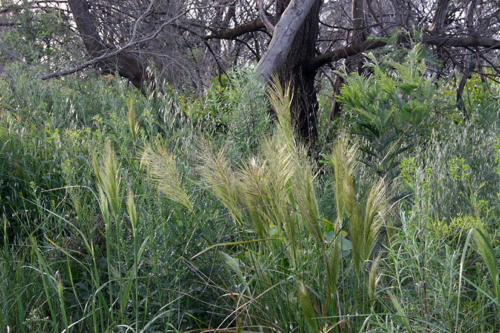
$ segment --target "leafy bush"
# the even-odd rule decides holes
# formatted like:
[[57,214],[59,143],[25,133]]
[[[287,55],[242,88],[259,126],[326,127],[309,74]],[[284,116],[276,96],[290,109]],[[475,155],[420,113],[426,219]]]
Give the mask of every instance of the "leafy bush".
[[408,53],[403,62],[394,62],[389,59],[377,60],[373,55],[369,55],[370,62],[367,66],[374,72],[369,76],[363,76],[357,73],[344,76],[346,83],[342,88],[339,100],[343,105],[351,132],[363,140],[362,150],[365,154],[364,162],[378,174],[392,180],[398,175],[398,168],[402,153],[414,148],[428,139],[433,128],[442,114],[453,109],[453,103],[441,93],[435,83],[428,79],[426,65],[422,55],[422,46],[418,44]]

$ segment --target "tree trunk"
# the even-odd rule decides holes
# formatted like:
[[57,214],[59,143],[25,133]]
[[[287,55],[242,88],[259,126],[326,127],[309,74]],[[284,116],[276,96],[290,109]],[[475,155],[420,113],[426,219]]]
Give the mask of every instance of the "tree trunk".
[[[353,25],[353,29],[349,39],[349,45],[356,45],[360,44],[366,40],[366,32],[365,9],[364,0],[352,0],[352,7],[351,14]],[[363,57],[361,53],[352,57],[346,58],[346,65],[348,72],[352,72],[357,71],[360,75],[362,70],[363,64]]]
[[[100,37],[93,18],[90,12],[89,6],[86,0],[68,0],[68,4],[72,13],[79,33],[82,39],[88,54],[91,58],[96,58],[105,54],[113,50],[113,48],[107,47]],[[147,77],[145,67],[137,58],[130,54],[124,52],[98,63],[103,73],[114,73],[118,71],[119,75],[129,80],[134,86],[138,88],[144,93],[145,91],[145,84]]]
[[314,81],[317,70],[308,66],[309,62],[315,55],[315,47],[319,31],[319,13],[322,0],[278,0],[277,5],[277,10],[285,8],[278,23],[275,27],[273,37],[266,53],[258,64],[257,72],[262,81],[267,82],[275,74],[283,85],[290,84],[293,94],[291,106],[292,118],[298,133],[310,147],[314,146],[317,136],[317,111],[318,107],[316,91],[314,85]]
[[[456,99],[458,108],[462,109],[465,117],[469,119],[469,115],[465,106],[463,98],[463,92],[466,85],[467,81],[471,76],[471,74],[474,69],[474,64],[472,60],[473,53],[465,55],[464,67],[462,71],[463,75],[459,83],[457,91]],[[468,32],[471,36],[475,34],[474,27],[474,17],[478,0],[471,0],[469,5],[467,9],[467,18],[466,23]]]
[[[348,45],[359,45],[366,40],[366,31],[365,8],[364,0],[352,0],[351,7],[351,14],[353,29],[348,39]],[[330,121],[340,116],[342,111],[342,105],[337,101],[337,97],[339,96],[342,85],[345,82],[341,76],[337,75],[335,81],[333,88],[333,101],[331,107],[329,119]],[[363,55],[360,53],[346,59],[346,69],[348,73],[355,72],[361,74],[363,67]]]
[[441,33],[444,27],[445,27],[446,19],[448,12],[448,8],[450,0],[438,0],[437,5],[436,3],[436,8],[433,19],[433,23],[431,29],[431,33],[436,34],[437,34]]

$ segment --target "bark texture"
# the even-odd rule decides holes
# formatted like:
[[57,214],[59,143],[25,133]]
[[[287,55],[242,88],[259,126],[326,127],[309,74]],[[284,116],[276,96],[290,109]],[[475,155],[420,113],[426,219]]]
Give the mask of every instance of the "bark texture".
[[[86,0],[68,0],[68,4],[72,13],[79,33],[82,39],[89,56],[93,58],[97,58],[102,56],[109,52],[113,51],[113,47],[108,47],[101,39],[90,11],[89,5]],[[119,75],[127,79],[136,87],[144,92],[145,88],[146,76],[147,78],[145,67],[138,59],[129,53],[124,52],[99,62],[98,65],[103,73],[115,73],[117,70]]]
[[448,11],[448,8],[450,0],[438,0],[436,7],[435,14],[433,18],[433,23],[431,29],[431,33],[436,34],[440,33],[444,28]]
[[[308,66],[309,62],[315,55],[315,47],[319,32],[319,13],[321,5],[321,0],[291,0],[283,12],[279,21],[275,27],[273,37],[266,53],[258,64],[257,72],[262,81],[267,82],[273,75],[277,76],[282,84],[290,84],[293,94],[291,109],[293,119],[298,133],[309,145],[313,146],[317,136],[317,99],[314,84],[317,69]],[[281,0],[278,4],[281,9],[286,4]]]
[[[348,39],[349,45],[361,45],[366,39],[367,34],[366,32],[365,9],[365,0],[352,0],[351,5],[352,31]],[[335,118],[340,116],[342,107],[340,103],[337,101],[337,97],[340,93],[341,87],[344,82],[343,78],[337,74],[333,88],[333,99],[329,119],[332,120]],[[345,63],[347,72],[356,72],[361,73],[363,66],[363,57],[361,53],[358,53],[347,58]]]

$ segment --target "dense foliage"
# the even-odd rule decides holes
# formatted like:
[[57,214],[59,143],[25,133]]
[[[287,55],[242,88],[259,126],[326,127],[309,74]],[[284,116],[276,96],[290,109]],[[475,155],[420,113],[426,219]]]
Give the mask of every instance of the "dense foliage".
[[[344,117],[319,127],[318,158],[311,156],[291,127],[289,89],[276,84],[268,91],[252,77],[251,68],[215,78],[205,93],[188,95],[165,85],[161,94],[144,95],[114,76],[96,80],[73,78],[43,82],[13,62],[0,79],[0,210],[2,226],[0,266],[0,331],[130,332],[223,330],[327,332],[334,331],[417,331],[437,332],[498,331],[500,327],[500,234],[500,85],[472,76],[465,91],[466,117],[456,105],[455,88],[451,81],[430,80],[420,45],[398,58],[369,56],[371,75],[347,74],[340,99],[344,106]],[[328,118],[330,99],[320,102],[320,119]]]

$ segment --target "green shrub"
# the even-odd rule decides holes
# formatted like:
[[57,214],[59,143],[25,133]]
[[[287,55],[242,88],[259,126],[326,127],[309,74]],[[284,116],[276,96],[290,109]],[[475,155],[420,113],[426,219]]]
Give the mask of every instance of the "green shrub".
[[342,88],[339,100],[343,105],[346,121],[352,133],[360,137],[363,143],[361,149],[365,155],[363,161],[380,176],[386,176],[388,180],[394,179],[398,174],[401,155],[405,152],[410,151],[419,144],[424,144],[440,116],[453,108],[453,102],[439,91],[435,83],[427,78],[427,70],[425,62],[422,56],[422,46],[418,44],[407,54],[403,62],[395,62],[389,59],[377,60],[373,55],[369,55],[370,62],[367,66],[374,72],[369,76],[363,76],[357,73],[344,76],[346,82]]

